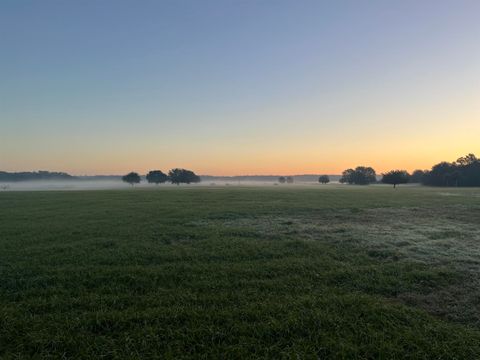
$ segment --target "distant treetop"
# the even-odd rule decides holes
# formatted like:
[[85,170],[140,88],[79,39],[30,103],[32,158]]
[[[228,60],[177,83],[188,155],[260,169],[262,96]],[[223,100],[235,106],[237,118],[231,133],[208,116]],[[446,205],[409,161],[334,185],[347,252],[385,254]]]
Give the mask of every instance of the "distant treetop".
[[397,185],[402,184],[408,183],[409,181],[410,176],[407,171],[403,170],[393,170],[383,174],[382,183],[388,184],[392,184],[395,189]]
[[375,183],[377,181],[376,177],[376,173],[374,169],[370,167],[359,166],[354,169],[348,169],[343,172],[340,181],[342,183],[354,184],[359,185],[367,185],[371,183]]
[[441,162],[433,166],[430,170],[425,172],[422,178],[422,182],[424,185],[437,186],[480,186],[480,160],[473,154],[469,154],[459,158],[454,162],[451,163],[447,162]]
[[193,183],[197,183],[201,181],[200,177],[196,175],[193,171],[185,169],[176,168],[171,170],[170,170],[168,175],[171,182],[173,184],[180,185],[178,184],[184,183],[188,184]]
[[414,170],[412,174],[411,173],[409,182],[412,183],[422,183],[426,172],[428,172],[427,170],[423,170],[417,169],[418,170]]
[[160,170],[151,170],[146,176],[147,182],[157,184],[164,183],[168,180],[168,175],[167,175]]
[[123,181],[132,185],[140,183],[141,179],[138,173],[134,172],[130,172],[130,173],[122,177],[122,181]]
[[321,175],[318,180],[320,182],[318,183],[326,184],[330,182],[330,179],[328,175]]

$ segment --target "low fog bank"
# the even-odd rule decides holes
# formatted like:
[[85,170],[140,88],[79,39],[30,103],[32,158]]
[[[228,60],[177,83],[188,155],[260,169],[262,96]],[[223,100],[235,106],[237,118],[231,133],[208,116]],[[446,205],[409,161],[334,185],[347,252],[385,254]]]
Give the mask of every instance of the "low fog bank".
[[[253,175],[231,176],[217,176],[203,175],[201,176],[202,182],[209,182],[213,181],[222,182],[256,182],[254,183],[260,182],[272,184],[273,183],[278,182],[280,177],[290,177],[294,179],[294,183],[317,183],[320,176],[320,174],[308,174],[304,175],[295,175],[291,176],[279,175]],[[338,182],[342,175],[328,175],[331,182]]]
[[[7,191],[68,191],[91,190],[128,189],[133,187],[119,179],[110,179],[96,180],[92,179],[90,180],[42,180],[9,182],[0,182],[0,192]],[[201,182],[197,184],[180,185],[177,187],[212,187],[235,186],[282,186],[280,187],[318,184],[318,181],[303,181],[295,179],[293,184],[279,184],[277,178],[267,179],[263,177],[259,177],[259,179],[239,179],[235,177],[209,177],[203,178]],[[169,183],[157,185],[150,184],[142,177],[142,182],[133,186],[136,188],[172,188],[178,186]],[[338,183],[332,180],[331,184]]]

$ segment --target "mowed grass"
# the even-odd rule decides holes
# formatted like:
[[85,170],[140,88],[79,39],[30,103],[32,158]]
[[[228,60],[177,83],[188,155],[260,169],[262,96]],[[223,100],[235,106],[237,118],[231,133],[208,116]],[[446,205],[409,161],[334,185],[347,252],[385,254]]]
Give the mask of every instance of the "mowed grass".
[[239,187],[192,187],[140,189],[117,191],[42,192],[0,192],[0,359],[74,359],[263,358],[406,359],[479,359],[480,352],[480,189],[437,189],[416,187],[320,186]]

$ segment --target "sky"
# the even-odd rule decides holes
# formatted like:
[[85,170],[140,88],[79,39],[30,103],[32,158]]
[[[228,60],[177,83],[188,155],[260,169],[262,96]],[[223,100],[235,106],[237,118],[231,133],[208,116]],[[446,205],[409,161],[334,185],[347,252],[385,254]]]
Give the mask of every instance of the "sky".
[[0,0],[0,171],[51,170],[68,172],[75,175],[115,174],[181,167],[211,175],[337,173],[358,165],[373,166],[378,173],[392,169],[425,169],[442,160],[452,161],[470,152],[480,154],[480,0],[329,1],[311,0],[190,0],[101,0]]

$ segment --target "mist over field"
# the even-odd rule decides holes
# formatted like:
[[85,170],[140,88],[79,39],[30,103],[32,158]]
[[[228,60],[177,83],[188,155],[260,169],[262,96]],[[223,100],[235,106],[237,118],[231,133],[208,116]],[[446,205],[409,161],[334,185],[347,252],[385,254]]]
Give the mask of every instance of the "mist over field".
[[[0,183],[0,191],[77,191],[100,190],[131,189],[132,186],[124,182],[120,180],[71,180],[59,181],[55,180],[39,181],[5,182]],[[296,186],[318,184],[318,182],[308,181],[297,181],[292,184],[278,184],[278,182],[273,180],[241,180],[209,179],[196,184],[178,185],[168,183],[157,185],[148,183],[144,180],[139,184],[134,185],[134,188],[146,189],[188,187],[213,187],[236,186],[280,186],[284,187],[289,186]],[[339,182],[331,182],[334,184]]]
[[[133,187],[122,180],[120,176],[83,176],[64,179],[11,181],[0,181],[0,191],[67,191],[123,189],[129,189]],[[201,182],[184,185],[180,185],[181,187],[188,186],[203,187],[226,186],[273,186],[277,185],[286,186],[299,185],[318,184],[318,175],[301,175],[293,176],[294,184],[278,184],[279,176],[273,175],[263,176],[259,175],[241,176],[212,176],[206,175],[201,177]],[[149,183],[143,175],[139,184],[135,184],[134,188],[152,189],[157,188],[176,187],[178,186],[169,182],[157,185]],[[331,175],[332,180],[332,184],[338,183],[339,176]]]

